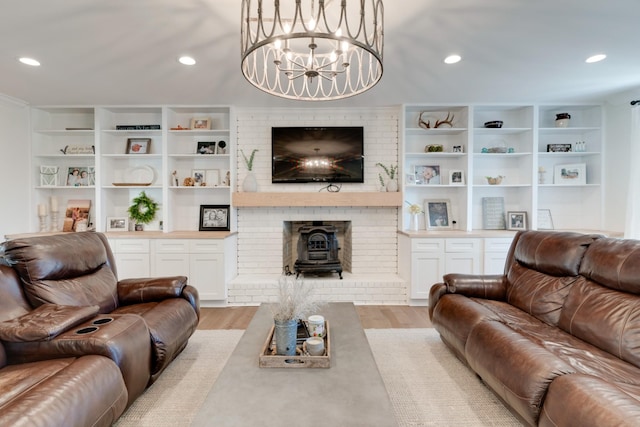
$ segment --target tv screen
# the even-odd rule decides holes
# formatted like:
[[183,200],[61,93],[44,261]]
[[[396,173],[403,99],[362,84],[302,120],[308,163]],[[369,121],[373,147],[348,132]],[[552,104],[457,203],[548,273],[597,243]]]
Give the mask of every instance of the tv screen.
[[364,183],[363,127],[272,127],[272,183],[294,183],[317,182],[340,183]]

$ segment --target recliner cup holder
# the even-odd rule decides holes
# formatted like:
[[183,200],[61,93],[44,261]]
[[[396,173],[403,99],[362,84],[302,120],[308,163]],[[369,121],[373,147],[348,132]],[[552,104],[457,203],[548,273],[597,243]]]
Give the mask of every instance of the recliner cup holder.
[[91,327],[85,327],[78,330],[74,333],[81,335],[91,333],[96,331],[100,328],[93,326],[89,326]]
[[103,325],[111,322],[115,319],[111,318],[103,318],[95,320],[91,323],[94,325]]

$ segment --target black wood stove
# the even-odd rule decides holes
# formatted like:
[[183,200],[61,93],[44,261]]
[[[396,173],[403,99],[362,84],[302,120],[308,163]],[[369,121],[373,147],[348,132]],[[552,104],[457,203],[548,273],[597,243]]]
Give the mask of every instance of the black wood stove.
[[321,222],[315,222],[311,225],[302,226],[299,230],[299,236],[297,246],[297,250],[298,258],[294,264],[294,268],[298,276],[306,273],[317,273],[336,272],[342,280],[342,266],[338,254],[340,249],[337,237],[338,228],[332,225],[325,225]]

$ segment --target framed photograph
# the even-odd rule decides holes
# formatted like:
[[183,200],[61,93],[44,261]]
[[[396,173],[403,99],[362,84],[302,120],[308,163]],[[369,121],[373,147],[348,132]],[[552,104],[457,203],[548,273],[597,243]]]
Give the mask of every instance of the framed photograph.
[[433,200],[425,200],[424,205],[424,209],[426,217],[427,229],[451,229],[451,209],[450,200],[446,199],[435,199]]
[[572,150],[572,144],[547,144],[547,152],[571,152]]
[[211,129],[211,119],[207,118],[195,118],[191,119],[191,129],[194,129],[207,130]]
[[149,154],[150,150],[151,138],[128,138],[127,143],[126,154]]
[[572,164],[556,165],[554,168],[554,184],[567,185],[586,185],[586,164],[582,163],[580,164]]
[[106,232],[122,232],[129,231],[129,219],[126,217],[107,217]]
[[449,173],[449,185],[464,185],[464,172],[461,170],[450,170]]
[[56,166],[50,166],[40,165],[40,186],[45,187],[54,187],[58,185],[58,174],[59,168]]
[[69,167],[67,176],[66,181],[66,185],[74,187],[84,186],[95,185],[95,168],[91,167],[93,173],[93,177],[92,184],[90,184],[90,180],[89,167]]
[[205,180],[206,186],[211,187],[216,187],[220,185],[220,171],[217,169],[208,169],[206,170],[205,171]]
[[453,152],[456,153],[462,153],[463,151],[463,146],[461,145],[454,145],[453,148]]
[[549,209],[538,209],[537,216],[537,230],[553,230],[554,228],[551,213]]
[[512,230],[527,230],[527,213],[522,211],[509,211],[507,214],[507,229]]
[[199,231],[230,231],[230,205],[200,205],[200,216]]
[[86,231],[89,223],[91,200],[69,200],[67,206],[63,223],[63,232],[80,231]]
[[440,175],[440,165],[414,165],[414,175],[415,183],[419,185],[436,185],[441,184]]
[[196,169],[192,170],[192,177],[194,181],[194,186],[201,186],[206,183],[205,178],[205,170],[203,169]]
[[206,154],[208,155],[212,154],[216,154],[216,147],[217,143],[214,141],[198,141],[197,144],[197,148],[196,152],[199,154]]

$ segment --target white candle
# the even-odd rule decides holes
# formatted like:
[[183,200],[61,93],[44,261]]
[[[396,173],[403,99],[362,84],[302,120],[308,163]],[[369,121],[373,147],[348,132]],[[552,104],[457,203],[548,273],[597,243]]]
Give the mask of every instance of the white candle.
[[43,204],[39,204],[38,207],[38,216],[46,216],[46,206]]
[[50,208],[51,212],[58,212],[58,202],[57,197],[53,196],[51,196],[50,201]]

